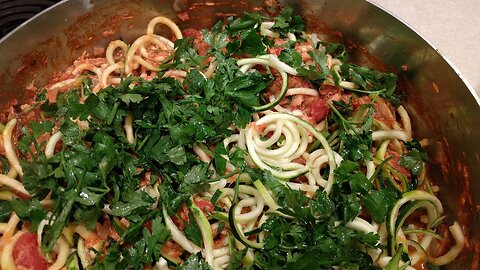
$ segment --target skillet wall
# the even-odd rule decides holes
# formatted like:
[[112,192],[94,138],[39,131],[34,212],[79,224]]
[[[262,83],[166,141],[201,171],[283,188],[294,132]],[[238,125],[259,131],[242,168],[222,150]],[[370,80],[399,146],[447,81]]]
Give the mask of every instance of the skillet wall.
[[[412,119],[417,138],[429,138],[430,169],[433,181],[442,187],[441,196],[448,214],[469,224],[469,238],[478,245],[480,235],[479,207],[474,206],[480,201],[480,144],[477,140],[480,136],[480,109],[479,102],[457,74],[439,54],[436,50],[414,32],[390,15],[370,3],[360,0],[325,0],[311,1],[301,0],[297,1],[278,1],[293,5],[299,14],[303,14],[310,30],[327,34],[335,40],[346,42],[353,51],[362,52],[365,48],[374,58],[364,53],[356,54],[356,60],[379,66],[378,59],[386,64],[381,67],[395,71],[400,71],[406,96],[405,100]],[[34,85],[44,85],[53,72],[64,69],[86,50],[91,52],[93,46],[106,47],[109,41],[120,38],[128,42],[144,33],[148,21],[155,16],[162,15],[172,18],[182,26],[198,28],[207,27],[219,19],[242,11],[263,10],[267,12],[277,12],[278,8],[264,5],[263,1],[237,1],[217,0],[215,6],[208,5],[203,1],[182,0],[170,1],[148,0],[117,0],[107,1],[69,0],[61,3],[36,18],[0,41],[0,108],[4,108],[16,97],[20,103],[26,96],[24,89],[35,78]],[[468,269],[472,258],[472,251],[466,251],[449,269]],[[189,20],[183,21],[174,14],[188,15]],[[465,208],[465,215],[458,211],[459,207]],[[170,35],[164,28],[158,30]],[[404,65],[408,67],[406,71],[402,69]],[[469,201],[469,192],[473,201]]]

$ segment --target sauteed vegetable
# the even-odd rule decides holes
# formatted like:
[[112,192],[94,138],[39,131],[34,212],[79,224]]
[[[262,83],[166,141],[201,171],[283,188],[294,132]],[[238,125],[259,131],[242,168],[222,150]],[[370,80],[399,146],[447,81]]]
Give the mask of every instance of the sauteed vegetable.
[[[435,195],[439,188],[430,181],[425,169],[427,140],[414,139],[409,116],[395,92],[397,75],[350,63],[345,45],[325,42],[316,33],[307,33],[301,17],[294,14],[291,8],[284,8],[275,19],[254,12],[218,23],[208,30],[181,29],[167,17],[151,19],[145,34],[129,45],[120,40],[112,41],[101,58],[84,55],[65,71],[56,74],[48,85],[29,89],[38,92],[34,101],[9,108],[3,112],[0,188],[1,269],[339,269],[434,269],[455,259],[464,247],[464,235],[458,223],[445,224],[442,204]],[[174,35],[171,39],[154,33],[158,24],[169,26]]]

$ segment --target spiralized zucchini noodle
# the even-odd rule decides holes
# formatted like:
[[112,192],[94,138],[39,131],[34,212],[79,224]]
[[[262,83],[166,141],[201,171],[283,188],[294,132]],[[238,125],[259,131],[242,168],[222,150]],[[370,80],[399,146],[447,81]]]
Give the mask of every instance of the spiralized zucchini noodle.
[[[396,75],[349,63],[345,45],[325,42],[320,34],[306,32],[301,18],[286,7],[275,19],[253,13],[219,22],[210,30],[181,29],[167,17],[156,17],[149,22],[146,33],[129,44],[121,40],[111,41],[103,56],[95,58],[84,54],[66,70],[55,75],[47,86],[39,87],[37,97],[20,107],[7,108],[2,115],[0,194],[0,269],[274,269],[295,267],[299,269],[364,269],[371,267],[390,269],[424,269],[429,263],[440,267],[456,260],[466,243],[458,222],[446,223],[442,203],[435,195],[440,189],[430,181],[425,169],[427,140],[415,140],[409,115],[395,95]],[[163,36],[157,33],[160,27],[170,30]]]

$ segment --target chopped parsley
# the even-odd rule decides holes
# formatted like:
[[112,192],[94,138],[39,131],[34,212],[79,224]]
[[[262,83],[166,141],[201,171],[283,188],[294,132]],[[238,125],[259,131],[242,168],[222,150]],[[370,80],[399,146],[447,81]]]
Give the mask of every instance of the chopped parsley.
[[[278,46],[274,39],[261,33],[261,23],[266,17],[257,13],[250,13],[215,24],[213,28],[201,31],[202,40],[189,37],[175,39],[173,51],[154,78],[146,80],[134,75],[121,77],[120,83],[109,86],[94,94],[92,90],[97,82],[86,77],[80,86],[58,94],[55,102],[48,102],[45,91],[38,94],[35,105],[42,110],[43,121],[33,121],[22,127],[18,146],[23,172],[23,185],[32,198],[28,200],[15,199],[7,203],[0,201],[0,221],[4,222],[12,210],[35,231],[43,220],[49,221],[43,229],[41,249],[48,256],[68,225],[80,224],[94,231],[102,222],[111,223],[113,237],[103,240],[92,261],[91,269],[141,269],[166,259],[170,267],[181,270],[200,269],[214,269],[206,246],[228,242],[229,261],[223,264],[228,269],[378,269],[368,251],[383,248],[378,234],[355,229],[351,224],[360,218],[380,224],[387,221],[389,213],[403,195],[395,186],[396,178],[385,172],[389,159],[379,160],[373,155],[378,147],[371,137],[376,128],[374,101],[379,96],[395,102],[396,75],[349,63],[346,48],[341,44],[318,42],[302,53],[295,49],[296,40],[304,43],[310,38],[304,34],[305,26],[300,16],[295,15],[292,8],[285,8],[273,19],[270,31],[274,31],[283,43]],[[317,89],[325,85],[351,94],[347,100],[333,99],[323,103],[327,112],[324,131],[310,130],[325,135],[339,158],[329,172],[334,176],[330,191],[323,192],[318,184],[313,192],[291,188],[286,182],[291,180],[274,176],[270,170],[251,165],[256,162],[246,147],[231,138],[255,125],[253,115],[258,107],[270,101],[266,94],[276,82],[278,65],[245,71],[236,63],[239,58],[253,58],[267,54],[271,48],[278,49],[278,60],[293,68],[298,80],[308,81]],[[260,199],[240,192],[240,188],[257,179],[266,191],[258,189],[268,211],[250,225],[253,229],[238,233],[231,215],[244,197]],[[417,140],[402,143],[408,149],[397,162],[413,174],[409,188],[413,189],[427,159],[426,153]],[[193,255],[178,246],[178,259],[164,250],[165,245],[173,246],[179,234],[172,226],[168,216],[181,231],[183,241],[203,250]],[[41,137],[52,135],[52,131],[61,132],[61,145],[48,159],[44,150],[46,143]],[[307,153],[297,156],[299,166],[315,150],[328,152],[328,147],[320,148],[312,135]],[[201,195],[206,198],[204,203],[212,204],[213,212],[200,212],[192,202],[192,197]],[[310,169],[296,176],[290,184],[308,185]],[[269,151],[286,144],[291,135],[287,132],[279,137],[278,142],[267,147]],[[180,80],[164,76],[168,70],[183,70],[186,75]],[[403,252],[402,246],[387,267],[394,269]],[[125,133],[126,118],[132,119],[133,139]],[[362,105],[355,104],[355,97],[369,95],[369,100]],[[343,62],[335,68],[330,67],[330,55]],[[202,54],[195,48],[199,41],[209,46]],[[259,140],[268,141],[274,129],[262,133]],[[75,269],[75,254],[69,257],[67,269]],[[46,198],[53,203],[48,212],[40,202]],[[376,165],[372,176],[366,177],[366,166]],[[320,175],[326,179],[329,168],[319,167]],[[218,184],[219,180],[223,181],[220,189],[210,190],[213,183]],[[346,81],[358,86],[352,89],[341,85]],[[216,67],[214,74],[205,75],[210,66]],[[204,213],[207,225],[197,221]],[[256,59],[269,62],[268,55]],[[312,107],[319,105],[324,99],[317,99]],[[248,243],[262,241],[252,248]],[[285,102],[293,102],[293,97],[286,97]],[[298,120],[301,124],[313,126],[306,121]],[[208,158],[198,158],[201,151]]]

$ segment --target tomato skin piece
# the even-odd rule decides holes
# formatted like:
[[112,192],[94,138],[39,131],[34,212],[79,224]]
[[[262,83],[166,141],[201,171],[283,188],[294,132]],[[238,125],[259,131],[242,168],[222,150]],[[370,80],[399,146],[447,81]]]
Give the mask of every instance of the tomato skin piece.
[[13,256],[14,262],[18,270],[27,270],[25,269],[34,270],[47,270],[49,266],[48,262],[46,261],[41,252],[37,240],[37,234],[30,232],[26,232],[19,237],[15,243],[12,254]]
[[213,204],[208,200],[206,200],[202,198],[198,197],[199,198],[195,198],[194,201],[195,205],[197,205],[204,213],[205,214],[209,214],[213,212],[215,210]]
[[312,103],[310,106],[310,115],[314,123],[317,123],[322,120],[327,116],[330,111],[330,107],[327,104],[327,99],[323,98],[325,99],[321,99],[316,102]]
[[406,177],[410,179],[411,178],[411,174],[409,170],[404,167],[403,167],[398,163],[401,157],[397,152],[388,150],[387,153],[387,157],[388,157],[392,156],[393,158],[388,161],[388,164],[391,166]]
[[182,247],[177,243],[172,240],[167,240],[162,247],[162,251],[169,256],[176,260],[181,261],[180,255],[181,256],[182,255],[184,251]]

